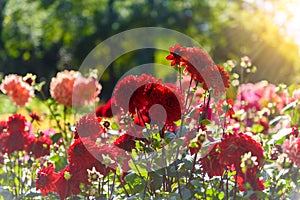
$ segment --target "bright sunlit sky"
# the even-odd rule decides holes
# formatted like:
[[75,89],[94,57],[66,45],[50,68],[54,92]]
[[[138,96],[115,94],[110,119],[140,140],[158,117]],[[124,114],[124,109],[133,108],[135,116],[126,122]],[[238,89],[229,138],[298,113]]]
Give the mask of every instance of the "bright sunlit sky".
[[289,39],[293,39],[298,46],[300,47],[300,0],[295,0],[277,1],[279,2],[273,1],[273,2],[265,0],[255,0],[258,4],[261,9],[265,12],[272,15],[274,20],[276,24],[280,26],[281,30]]

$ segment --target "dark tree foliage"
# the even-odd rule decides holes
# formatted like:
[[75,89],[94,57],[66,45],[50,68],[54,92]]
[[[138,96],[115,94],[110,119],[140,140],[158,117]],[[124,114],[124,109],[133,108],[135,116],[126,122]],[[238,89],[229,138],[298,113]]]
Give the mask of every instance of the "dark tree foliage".
[[[258,68],[258,72],[253,81],[267,78],[273,82],[292,82],[286,77],[291,77],[297,63],[298,47],[290,42],[285,41],[279,31],[267,17],[263,15],[255,4],[244,1],[234,0],[230,1],[206,0],[201,1],[195,0],[184,1],[178,0],[141,0],[137,1],[129,0],[122,1],[118,0],[40,0],[36,1],[30,0],[0,0],[0,71],[5,74],[12,73],[25,74],[29,72],[37,74],[40,80],[46,80],[48,84],[51,78],[59,71],[63,69],[77,69],[88,54],[99,43],[113,35],[129,29],[140,27],[162,27],[176,30],[190,36],[199,42],[210,54],[214,58],[216,63],[246,55],[253,58],[254,63]],[[103,90],[102,95],[103,99],[107,99],[109,94],[119,77],[133,66],[155,62],[156,51],[151,49],[136,51],[122,56],[108,68],[106,79],[102,80]]]

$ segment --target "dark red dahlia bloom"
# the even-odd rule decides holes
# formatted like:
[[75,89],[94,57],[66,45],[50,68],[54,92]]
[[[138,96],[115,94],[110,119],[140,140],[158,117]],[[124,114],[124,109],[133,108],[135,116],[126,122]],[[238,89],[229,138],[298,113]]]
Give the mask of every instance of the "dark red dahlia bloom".
[[8,134],[3,134],[1,137],[2,145],[2,153],[8,153],[9,155],[13,153],[15,151],[21,151],[26,150],[27,146],[29,142],[28,137],[28,133],[23,131],[24,132],[12,132]]
[[170,55],[167,56],[166,60],[172,60],[171,66],[176,65],[182,66],[186,66],[185,71],[190,74],[192,78],[203,84],[203,89],[207,90],[212,88],[217,96],[218,95],[225,92],[225,88],[228,88],[230,85],[229,79],[230,81],[229,75],[224,69],[220,67],[220,65],[215,66],[213,61],[210,56],[199,47],[181,47],[178,43],[172,48],[170,48]]
[[[160,80],[156,79],[148,75],[144,74],[139,77],[129,76],[122,80],[117,86],[114,95],[115,93],[116,104],[122,108],[126,113],[128,112],[135,118],[135,122],[144,126],[145,121],[147,124],[148,120],[144,121],[143,120],[150,117],[149,121],[158,122],[164,122],[165,118],[167,124],[172,123],[180,119],[181,117],[183,101],[183,96],[180,91],[175,85],[171,84],[162,84]],[[157,109],[158,104],[162,108]],[[164,109],[165,113],[162,113],[163,109]]]
[[25,117],[19,114],[15,114],[11,116],[10,115],[8,122],[7,121],[8,132],[12,133],[15,132],[23,132],[25,128],[25,125],[26,121]]
[[95,114],[89,114],[82,116],[79,121],[76,125],[76,131],[79,136],[83,138],[84,137],[90,137],[95,139],[105,132],[105,130],[100,124]]
[[77,178],[82,182],[86,182],[86,178],[85,174],[86,170],[95,167],[98,172],[104,176],[107,176],[111,169],[102,164],[100,159],[95,157],[93,157],[99,155],[99,149],[96,145],[94,140],[93,142],[90,138],[77,138],[79,139],[75,139],[73,143],[70,147],[68,153],[68,158],[70,165],[71,169],[82,170],[84,173],[81,173],[81,178],[83,179]]
[[[121,80],[117,85],[114,92],[115,102],[118,107],[118,108],[122,108],[124,112],[128,112],[130,108],[131,111],[136,109],[133,105],[129,105],[130,100],[132,97],[134,92],[140,88],[141,92],[137,92],[139,94],[144,90],[141,88],[150,83],[161,83],[161,80],[155,78],[151,76],[146,74],[141,74],[143,75],[137,76],[130,75]],[[145,103],[143,99],[148,100],[139,95],[139,98],[142,98],[141,103],[141,104]]]
[[142,127],[146,127],[145,126],[146,123],[150,123],[150,119],[149,118],[148,113],[144,113],[146,111],[141,112],[138,112],[138,115],[137,113],[134,119],[134,124],[138,125]]
[[81,192],[80,185],[80,184],[82,180],[82,176],[80,175],[81,171],[79,169],[78,171],[74,170],[73,169],[71,174],[70,166],[67,166],[59,173],[59,177],[55,183],[56,189],[56,191],[59,195],[61,199],[65,199],[71,195],[76,195],[80,193]]
[[50,192],[54,192],[56,191],[55,182],[58,180],[59,176],[54,170],[54,168],[53,164],[51,164],[47,167],[45,167],[38,171],[36,181],[36,189],[41,191],[43,195],[47,195]]
[[[171,124],[175,121],[180,120],[182,111],[183,100],[182,96],[178,88],[171,84],[163,84],[150,83],[139,88],[133,94],[131,98],[129,103],[130,107],[129,112],[135,115],[137,109],[140,113],[136,115],[143,114],[147,117],[150,113],[150,121],[163,122],[166,120],[166,124]],[[164,113],[162,109],[164,109]]]
[[129,166],[129,161],[131,157],[126,153],[126,151],[116,146],[107,144],[99,147],[97,153],[98,151],[98,159],[104,164],[113,170],[118,169],[116,168],[121,167],[122,170],[126,172],[130,169]]
[[189,72],[192,74],[198,73],[202,68],[213,66],[213,61],[208,54],[198,47],[182,47],[178,44],[174,45],[176,46],[170,48],[170,55],[168,55],[166,59],[168,60],[172,60],[171,65],[172,66],[178,64],[176,65],[183,66],[187,66]]
[[[70,163],[70,165],[75,165],[79,167],[80,168],[88,169],[91,168],[91,164],[94,159],[95,161],[95,158],[93,157],[85,146],[85,145],[80,138],[76,139],[75,139],[73,143],[69,148],[68,153],[68,159]],[[87,142],[87,140],[84,141]]]
[[181,63],[183,60],[182,61],[182,56],[185,50],[185,48],[181,47],[180,44],[175,44],[175,46],[174,47],[170,47],[169,50],[170,50],[170,54],[166,57],[167,60],[171,60],[172,62],[171,61],[171,66],[177,65],[182,66]]
[[8,121],[7,123],[7,127],[8,133],[2,133],[1,136],[1,145],[2,153],[6,153],[10,154],[14,152],[14,151],[25,150],[28,143],[28,132],[25,132],[25,126],[26,120],[24,116],[17,114],[13,114],[15,115],[10,116]]
[[221,163],[228,166],[233,165],[234,165],[236,170],[238,171],[242,171],[240,166],[241,164],[241,160],[242,156],[246,153],[251,152],[252,156],[256,156],[257,158],[258,165],[259,167],[262,163],[264,158],[263,153],[263,149],[260,143],[254,140],[251,136],[241,133],[237,134],[226,134],[222,140],[220,144],[220,152],[219,157],[220,163]]
[[220,162],[219,157],[220,151],[219,147],[219,143],[216,143],[206,156],[200,159],[200,163],[204,171],[205,172],[209,175],[208,176],[212,178],[214,176],[221,176],[223,173],[225,169],[223,165]]
[[[253,139],[248,135],[242,133],[236,134],[226,134],[220,143],[220,153],[218,156],[219,162],[226,166],[233,166],[237,172],[237,181],[239,185],[239,189],[244,191],[243,184],[248,183],[250,184],[253,190],[260,190],[260,191],[264,189],[263,183],[257,176],[259,169],[259,167],[263,165],[263,160],[264,158],[263,153],[263,149],[260,143]],[[244,170],[241,168],[242,158],[245,154],[251,152],[251,156],[256,158],[257,164],[247,167]]]
[[[101,117],[108,118],[114,117],[113,116],[113,109],[115,113],[114,114],[118,114],[119,112],[115,104],[115,100],[116,99],[112,98],[108,100],[106,104],[102,105],[101,105],[97,107],[95,112],[97,117]],[[114,109],[111,108],[114,107]]]
[[47,155],[51,154],[50,153],[50,147],[52,144],[52,140],[47,136],[43,136],[39,138],[31,137],[28,138],[28,144],[26,149],[27,153],[29,153],[31,152],[35,158],[38,158]]
[[[171,84],[166,84],[162,85],[159,84],[155,85],[152,91],[149,96],[151,100],[149,107],[150,107],[156,104],[160,105],[165,109],[167,116],[166,122],[167,124],[171,124],[175,121],[181,119],[182,109],[183,105],[183,101],[182,100],[184,99],[180,91],[175,85]],[[158,117],[163,114],[160,113],[162,112],[155,113],[154,111],[153,115]]]
[[135,137],[134,137],[130,135],[125,133],[125,134],[122,135],[117,138],[113,143],[113,145],[114,145],[120,148],[125,150],[126,151],[130,151],[135,148]]
[[215,65],[210,67],[204,68],[200,71],[199,71],[192,73],[190,72],[191,74],[198,82],[203,84],[203,89],[207,90],[209,89],[213,89],[216,96],[217,95],[218,95],[226,92],[226,88],[229,88],[230,84],[230,78],[228,73],[222,68],[221,69],[220,65],[215,66]]

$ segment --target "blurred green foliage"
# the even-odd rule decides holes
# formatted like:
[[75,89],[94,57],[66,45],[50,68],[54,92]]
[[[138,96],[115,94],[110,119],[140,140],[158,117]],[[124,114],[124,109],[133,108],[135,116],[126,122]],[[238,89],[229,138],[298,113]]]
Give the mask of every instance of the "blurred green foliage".
[[[198,41],[217,63],[230,59],[236,59],[247,54],[258,68],[258,73],[250,80],[254,81],[265,79],[275,83],[282,82],[291,83],[297,79],[295,73],[299,62],[298,46],[286,40],[280,31],[279,27],[275,26],[271,16],[262,12],[255,1],[239,0],[222,1],[218,0],[127,0],[46,0],[0,0],[0,71],[4,73],[16,73],[24,75],[28,72],[37,74],[41,81],[46,80],[48,84],[57,71],[64,69],[77,69],[88,54],[96,45],[113,35],[132,28],[151,26],[173,29],[188,35]],[[118,78],[132,67],[142,64],[153,62],[162,57],[162,53],[149,49],[126,54],[115,61],[105,74],[101,82],[103,86],[102,96],[104,100],[108,98]]]

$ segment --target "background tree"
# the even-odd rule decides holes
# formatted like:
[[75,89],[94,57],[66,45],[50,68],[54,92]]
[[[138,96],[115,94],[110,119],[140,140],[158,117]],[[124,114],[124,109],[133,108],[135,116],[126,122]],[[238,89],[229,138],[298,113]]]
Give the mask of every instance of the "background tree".
[[[152,26],[173,29],[186,34],[198,41],[210,54],[214,59],[216,63],[246,55],[253,59],[253,63],[258,67],[258,73],[250,80],[254,81],[266,79],[272,82],[283,82],[290,83],[295,81],[294,71],[299,64],[298,46],[291,41],[286,40],[279,27],[274,24],[274,14],[263,12],[262,7],[255,1],[239,0],[221,1],[217,0],[205,1],[191,0],[187,1],[173,0],[141,0],[137,1],[129,0],[122,1],[118,0],[88,0],[84,1],[76,0],[40,0],[36,1],[28,0],[2,0],[0,4],[0,30],[1,34],[0,41],[0,70],[6,74],[11,73],[25,74],[29,72],[37,74],[40,79],[50,82],[50,78],[58,71],[64,69],[78,69],[83,60],[92,49],[102,41],[113,35],[126,30],[139,27]],[[112,90],[119,77],[131,67],[155,61],[160,54],[154,50],[150,49],[127,54],[116,60],[108,70],[102,81],[104,90],[102,94],[105,99],[109,98],[105,94]]]

